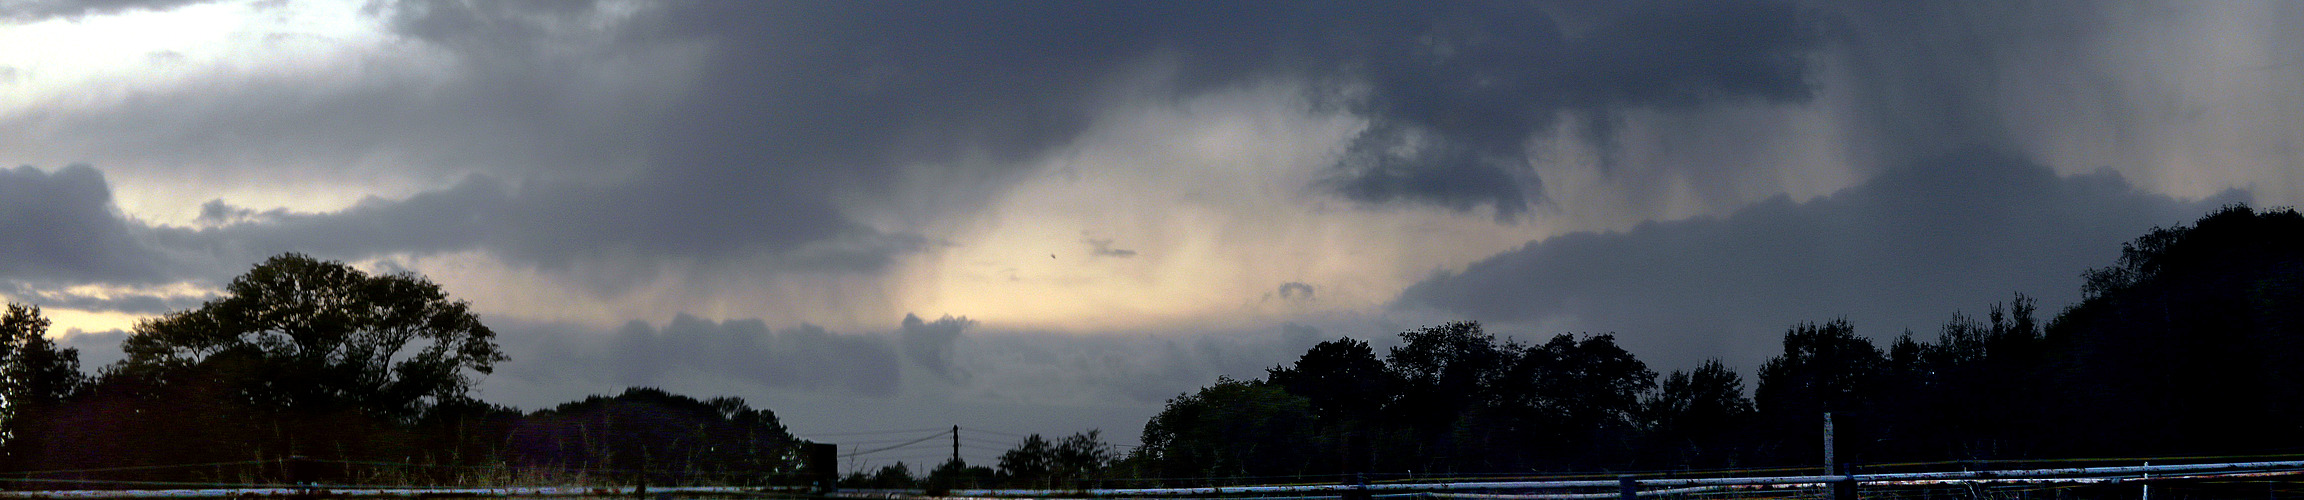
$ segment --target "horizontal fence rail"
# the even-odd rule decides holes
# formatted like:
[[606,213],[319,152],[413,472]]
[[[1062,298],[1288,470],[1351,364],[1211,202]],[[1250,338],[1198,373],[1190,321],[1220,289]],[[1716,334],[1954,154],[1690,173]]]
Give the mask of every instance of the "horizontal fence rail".
[[581,497],[663,495],[743,495],[804,492],[805,487],[734,487],[702,486],[668,487],[520,487],[492,488],[347,488],[301,487],[139,490],[63,490],[41,491],[0,491],[0,498],[51,499],[173,498],[307,497],[366,497],[389,498],[454,497]]
[[[1634,498],[1732,491],[1827,488],[1838,483],[1898,487],[1950,485],[2077,485],[2289,476],[2304,474],[2304,460],[2116,466],[1813,475],[1702,477],[1665,477],[1654,475],[1627,475],[1609,479],[1517,480],[1475,480],[1369,483],[1355,480],[1342,483],[1144,488],[1014,489],[957,489],[947,495],[956,498],[1014,499],[1203,497],[1269,500],[1305,500],[1343,498],[1385,499],[1524,500]],[[217,498],[268,497],[364,497],[387,498],[451,497],[600,497],[621,496],[794,495],[811,493],[806,486],[677,486],[434,488],[388,488],[341,485],[274,486],[276,487],[0,491],[0,499]],[[828,495],[849,498],[897,498],[925,496],[918,490],[847,490]]]
[[[1649,478],[1627,477],[1609,480],[1475,481],[1408,483],[1289,485],[1158,488],[1101,488],[1062,490],[1034,489],[993,489],[953,490],[952,495],[963,497],[1126,497],[1227,496],[1320,493],[1375,492],[1411,492],[1404,494],[1373,494],[1376,498],[1415,497],[1478,499],[1617,498],[1622,493],[1603,493],[1552,495],[1449,494],[1458,491],[1558,490],[1608,488],[1698,488],[1744,486],[1814,487],[1843,482],[1899,485],[2052,482],[2093,483],[2144,480],[2146,474],[2229,472],[2304,471],[2304,460],[2197,464],[1864,474],[1702,478]],[[1681,491],[1645,490],[1641,495],[1691,493],[1697,490]],[[2151,479],[2178,480],[2188,476],[2164,476]]]

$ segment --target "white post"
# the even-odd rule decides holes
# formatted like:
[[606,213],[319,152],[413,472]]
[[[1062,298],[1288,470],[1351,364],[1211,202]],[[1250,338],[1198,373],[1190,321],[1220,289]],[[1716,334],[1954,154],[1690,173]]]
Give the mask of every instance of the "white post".
[[[1838,466],[1836,459],[1834,435],[1834,424],[1831,412],[1824,412],[1823,417],[1823,442],[1824,460],[1826,469],[1824,475],[1829,476],[1838,476],[1843,472]],[[1853,500],[1841,498],[1840,493],[1842,489],[1839,480],[1827,483],[1828,498],[1832,500]]]
[[1826,468],[1825,474],[1830,475],[1839,473],[1835,456],[1834,429],[1833,417],[1831,412],[1824,412],[1823,417],[1823,455]]

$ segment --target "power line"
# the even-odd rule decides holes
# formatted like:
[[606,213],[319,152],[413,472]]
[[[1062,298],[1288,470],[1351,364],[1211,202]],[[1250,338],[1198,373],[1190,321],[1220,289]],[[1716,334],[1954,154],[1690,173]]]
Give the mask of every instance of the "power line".
[[930,440],[949,435],[951,431],[947,430],[908,441],[901,444],[894,445],[862,451],[852,452],[847,455],[851,457],[866,454],[897,449],[925,442]]
[[824,437],[890,434],[909,434],[922,432],[941,431],[948,431],[948,429],[942,428],[920,428],[918,429],[902,429],[846,432],[828,433],[816,433],[811,436]]
[[976,428],[963,428],[965,431],[1008,436],[1018,438],[1026,438],[1028,435],[1015,433]]
[[859,446],[875,445],[908,441],[915,437],[898,437],[896,438],[890,438],[854,441],[840,441],[835,444]]

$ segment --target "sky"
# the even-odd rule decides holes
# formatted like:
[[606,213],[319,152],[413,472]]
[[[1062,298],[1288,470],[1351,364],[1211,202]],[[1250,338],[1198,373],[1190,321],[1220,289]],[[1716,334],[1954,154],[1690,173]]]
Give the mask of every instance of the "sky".
[[[1660,373],[1719,359],[1750,374],[1794,323],[1846,318],[1868,337],[1931,336],[1946,319],[2027,293],[2051,313],[2079,299],[2079,275],[2151,227],[2186,223],[2220,205],[2292,206],[2304,198],[2304,30],[2304,4],[2289,2],[916,2],[0,0],[0,277],[0,297],[41,306],[91,369],[119,359],[118,344],[140,319],[196,307],[267,256],[296,251],[378,272],[417,272],[475,308],[511,357],[478,386],[481,399],[531,410],[642,385],[703,397],[733,395],[774,411],[800,436],[839,442],[869,431],[963,427],[964,455],[984,462],[1020,433],[1063,435],[1094,428],[1126,446],[1167,399],[1227,377],[1255,378],[1320,341],[1350,336],[1388,346],[1400,331],[1466,319],[1518,340],[1607,332]],[[933,446],[858,459],[930,462]]]

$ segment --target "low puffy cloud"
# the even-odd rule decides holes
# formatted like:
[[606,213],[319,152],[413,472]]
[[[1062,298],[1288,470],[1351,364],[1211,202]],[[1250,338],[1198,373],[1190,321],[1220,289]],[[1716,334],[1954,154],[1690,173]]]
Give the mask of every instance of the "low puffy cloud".
[[2184,223],[2221,204],[2247,200],[2246,193],[2234,191],[2210,200],[2187,201],[2141,192],[2111,170],[2064,178],[2020,156],[1988,150],[1973,150],[1916,162],[1829,196],[1801,203],[1782,196],[1721,217],[1647,223],[1623,232],[1570,234],[1542,240],[1417,284],[1402,292],[1397,307],[1439,309],[1486,321],[1515,322],[1553,331],[1613,331],[1630,348],[1657,366],[1687,366],[1712,355],[1750,366],[1772,353],[1783,328],[1795,322],[1847,317],[1862,330],[1883,338],[1907,328],[1927,332],[1958,308],[1976,309],[2020,291],[2038,298],[2049,311],[2077,299],[2078,277],[2086,267],[2111,264],[2122,244],[2154,226]]
[[1283,300],[1292,301],[1308,301],[1315,300],[1315,288],[1311,285],[1300,282],[1288,282],[1280,285],[1277,289],[1278,297]]
[[154,283],[166,281],[171,271],[167,256],[152,246],[148,228],[122,215],[114,205],[109,186],[100,172],[86,165],[71,165],[49,173],[29,166],[0,170],[0,278],[17,282],[78,283],[97,281],[128,283]]
[[907,314],[900,324],[898,340],[906,355],[918,365],[932,374],[945,379],[958,379],[966,374],[954,371],[953,364],[954,345],[964,331],[975,326],[976,322],[963,317],[944,316],[933,322],[928,322],[912,314]]

